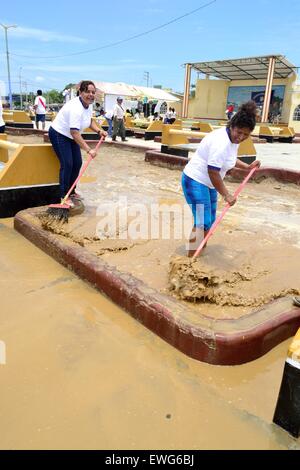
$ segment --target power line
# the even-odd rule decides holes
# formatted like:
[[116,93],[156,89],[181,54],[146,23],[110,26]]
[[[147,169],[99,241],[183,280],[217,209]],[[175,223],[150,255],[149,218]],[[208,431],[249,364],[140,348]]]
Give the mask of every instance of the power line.
[[218,0],[213,0],[201,6],[180,16],[173,19],[163,24],[138,34],[125,39],[121,40],[99,47],[79,52],[76,52],[63,55],[55,56],[30,56],[10,53],[10,55],[27,58],[38,59],[50,59],[61,58],[89,53],[101,50],[119,45],[124,43],[141,37],[163,28],[197,12],[211,5]]

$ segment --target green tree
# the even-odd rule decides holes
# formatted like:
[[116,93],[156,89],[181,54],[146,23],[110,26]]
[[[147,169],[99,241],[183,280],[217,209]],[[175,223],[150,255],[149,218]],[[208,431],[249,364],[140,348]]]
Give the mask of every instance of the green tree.
[[66,85],[63,89],[63,90],[68,89],[70,89],[76,86],[76,84],[74,83],[70,83]]
[[57,103],[63,103],[63,97],[62,93],[55,89],[53,89],[49,91],[44,95],[46,95],[47,105]]

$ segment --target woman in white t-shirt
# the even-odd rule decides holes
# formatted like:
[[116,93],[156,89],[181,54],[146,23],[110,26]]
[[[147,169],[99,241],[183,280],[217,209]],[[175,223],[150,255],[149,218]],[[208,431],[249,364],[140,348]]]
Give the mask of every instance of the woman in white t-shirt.
[[204,238],[216,219],[217,199],[218,193],[224,197],[224,200],[232,206],[236,202],[236,198],[227,189],[223,181],[226,174],[232,168],[250,169],[261,166],[258,160],[248,165],[237,158],[239,144],[249,137],[255,126],[256,122],[256,106],[253,101],[249,101],[241,106],[239,110],[231,120],[227,127],[223,127],[212,132],[206,135],[201,142],[195,154],[184,169],[182,177],[182,184],[184,195],[188,204],[190,205],[194,219],[194,224],[189,241],[188,256],[193,256],[201,241],[203,236],[204,230]]
[[[87,144],[82,137],[81,133],[84,129],[89,127],[100,135],[105,137],[107,133],[99,128],[96,123],[92,120],[92,105],[95,99],[96,87],[92,81],[81,81],[79,91],[79,96],[67,102],[61,109],[53,121],[49,130],[49,138],[60,162],[60,195],[63,199],[79,174],[82,164],[82,160],[80,148],[84,150],[94,158],[97,152]],[[74,189],[67,203],[71,206],[74,204],[72,199],[80,199],[80,196],[76,193]]]

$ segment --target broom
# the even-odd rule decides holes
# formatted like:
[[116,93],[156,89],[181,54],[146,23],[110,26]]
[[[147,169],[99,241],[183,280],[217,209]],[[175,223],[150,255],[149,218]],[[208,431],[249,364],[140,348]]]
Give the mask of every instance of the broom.
[[[228,204],[227,204],[210,229],[204,239],[203,239],[195,253],[194,252],[193,259],[194,259],[199,256],[200,253],[204,246],[208,240],[213,234],[219,224],[229,208],[232,207]],[[237,197],[240,193],[248,181],[252,176],[257,169],[257,167],[254,167],[245,178],[234,193],[234,197]]]
[[[93,158],[89,155],[87,160],[81,169],[79,174],[66,195],[62,200],[60,204],[53,204],[49,205],[46,214],[54,219],[58,221],[63,221],[63,223],[68,222],[69,212],[71,206],[66,202],[75,187],[85,171],[89,165]],[[95,148],[96,152],[104,140],[104,137],[102,136]]]

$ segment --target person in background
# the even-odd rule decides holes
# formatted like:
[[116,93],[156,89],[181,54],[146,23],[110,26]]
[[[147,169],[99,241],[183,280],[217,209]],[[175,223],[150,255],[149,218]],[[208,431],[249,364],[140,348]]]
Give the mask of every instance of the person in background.
[[103,108],[100,112],[100,116],[106,119],[106,120],[108,124],[108,133],[109,137],[112,137],[113,133],[113,112],[112,110],[104,112]]
[[138,109],[136,109],[136,111],[134,115],[134,119],[140,119],[140,114]]
[[182,186],[186,202],[190,205],[194,219],[194,225],[189,239],[188,256],[193,256],[199,245],[203,236],[204,230],[204,238],[216,219],[217,201],[218,193],[224,198],[225,202],[231,206],[235,204],[236,200],[235,196],[228,190],[223,181],[226,174],[232,168],[250,169],[261,166],[258,160],[248,165],[237,158],[238,148],[240,143],[249,137],[256,124],[256,105],[253,101],[249,101],[241,106],[238,111],[228,124],[227,127],[222,127],[207,134],[202,140],[198,147],[196,152],[184,169],[182,176]]
[[234,110],[234,106],[233,104],[229,104],[227,107],[226,112],[225,112],[227,116],[228,120],[230,120],[233,116]]
[[62,94],[64,98],[64,103],[67,103],[71,98],[71,89],[66,88],[62,93]]
[[149,121],[160,121],[161,119],[158,113],[159,112],[154,112],[154,114],[149,117]]
[[3,111],[2,100],[0,96],[0,133],[5,133],[5,123],[3,119]]
[[122,140],[123,141],[127,141],[126,136],[126,131],[124,122],[125,114],[125,110],[122,104],[123,104],[123,100],[121,97],[117,97],[117,102],[114,108],[113,113],[114,116],[113,121],[113,132],[112,141],[116,141],[116,138],[119,134]]
[[42,125],[42,129],[45,130],[45,125],[46,105],[46,100],[42,95],[42,90],[37,90],[37,97],[35,98],[34,107],[35,112],[36,116],[36,126],[38,130],[39,128],[39,124],[41,121]]
[[99,117],[103,114],[102,111],[104,111],[100,108],[100,104],[99,103],[95,103],[95,107],[94,111],[95,113],[95,117]]
[[175,122],[176,118],[176,113],[175,108],[171,108],[171,113],[169,119],[169,124],[173,124]]
[[172,117],[173,112],[171,107],[169,107],[169,108],[165,115],[164,122],[166,124],[170,124],[170,121]]
[[[84,129],[89,127],[100,136],[106,137],[107,133],[99,128],[92,118],[92,105],[95,99],[96,87],[92,81],[81,81],[79,89],[79,96],[70,100],[62,107],[53,121],[49,130],[49,138],[60,162],[60,172],[59,176],[60,188],[60,196],[63,199],[78,176],[82,164],[81,149],[85,150],[93,159],[96,155],[96,151],[89,146],[87,142],[82,138],[81,133]],[[77,199],[81,199],[74,189],[67,202],[72,208]]]

